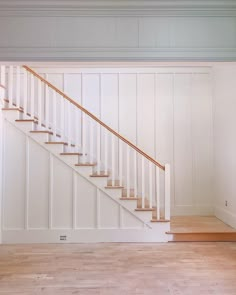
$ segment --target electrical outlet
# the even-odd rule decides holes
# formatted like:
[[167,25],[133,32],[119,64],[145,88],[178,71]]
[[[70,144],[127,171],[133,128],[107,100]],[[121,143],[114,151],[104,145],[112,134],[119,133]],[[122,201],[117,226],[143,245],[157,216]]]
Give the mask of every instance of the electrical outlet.
[[225,205],[227,208],[228,204],[227,200],[225,200],[225,201]]
[[66,241],[67,240],[67,236],[65,235],[61,235],[60,237],[60,241]]

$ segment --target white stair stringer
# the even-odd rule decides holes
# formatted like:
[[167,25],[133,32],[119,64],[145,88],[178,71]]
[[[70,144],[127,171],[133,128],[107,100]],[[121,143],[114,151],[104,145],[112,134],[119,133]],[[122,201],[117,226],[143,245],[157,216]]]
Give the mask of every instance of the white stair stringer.
[[[143,233],[136,230],[129,230],[129,239],[125,238],[125,241],[138,242],[145,241],[156,242],[154,241],[163,242],[167,242],[168,240],[165,233],[169,231],[169,222],[151,222],[152,216],[152,211],[135,211],[137,204],[136,200],[121,200],[122,194],[122,188],[118,188],[106,187],[108,177],[90,177],[93,173],[93,166],[76,166],[79,162],[79,155],[62,155],[66,150],[66,146],[62,143],[52,144],[48,144],[51,138],[50,133],[39,133],[29,132],[36,130],[36,121],[16,121],[22,118],[20,110],[4,111],[3,112],[5,119],[26,135],[52,154],[58,159],[64,163],[102,192],[114,201],[126,211],[127,211],[144,224],[144,239],[138,237]],[[121,235],[122,229],[120,229],[116,239],[110,231],[111,241],[122,241]],[[92,236],[89,236],[83,240],[80,236],[77,241],[82,241],[93,242]],[[102,229],[101,232],[101,242],[107,240],[102,238]],[[12,231],[12,235],[17,235],[17,232]],[[19,243],[23,238],[23,236],[19,237]],[[72,236],[70,242],[74,242],[73,237]],[[9,237],[9,242],[11,239],[11,234]]]

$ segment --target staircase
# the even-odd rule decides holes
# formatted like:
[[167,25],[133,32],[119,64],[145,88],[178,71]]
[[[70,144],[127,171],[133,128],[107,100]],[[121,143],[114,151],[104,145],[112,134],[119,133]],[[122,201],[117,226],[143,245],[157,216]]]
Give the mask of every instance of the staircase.
[[[103,122],[86,109],[27,66],[0,66],[0,84],[6,88],[5,95],[2,100],[3,126],[6,122],[22,133],[26,138],[31,140],[48,152],[50,156],[54,157],[68,167],[73,174],[73,180],[78,175],[87,181],[99,192],[105,195],[120,208],[121,212],[125,211],[142,224],[138,229],[127,226],[122,226],[122,213],[119,217],[120,223],[118,228],[101,228],[97,225],[94,231],[89,231],[84,234],[84,230],[78,228],[73,224],[70,229],[54,229],[48,222],[48,229],[37,233],[29,228],[26,220],[25,228],[17,231],[15,228],[7,229],[3,226],[3,242],[9,243],[30,242],[110,242],[164,242],[168,241],[168,237],[170,214],[170,164],[163,166],[132,143]],[[74,183],[71,184],[73,190]],[[3,192],[3,201],[5,197]]]

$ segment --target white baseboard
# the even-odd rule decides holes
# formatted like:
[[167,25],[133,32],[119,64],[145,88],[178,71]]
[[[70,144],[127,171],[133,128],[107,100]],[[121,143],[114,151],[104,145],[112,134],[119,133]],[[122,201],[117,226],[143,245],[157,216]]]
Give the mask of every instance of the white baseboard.
[[215,216],[219,219],[223,221],[225,223],[229,225],[234,228],[236,228],[236,214],[234,214],[230,212],[229,211],[224,209],[217,206],[215,208]]
[[[168,242],[168,238],[165,232],[169,230],[169,223],[161,223],[157,228],[153,229],[146,228],[140,229],[92,229],[64,230],[60,229],[56,230],[3,230],[2,235],[4,245],[5,244],[13,244],[20,243],[24,244],[31,243],[89,243],[112,242]],[[66,240],[59,240],[64,236]]]
[[212,206],[176,206],[172,208],[171,216],[181,216],[198,215],[207,216],[214,215],[214,207]]

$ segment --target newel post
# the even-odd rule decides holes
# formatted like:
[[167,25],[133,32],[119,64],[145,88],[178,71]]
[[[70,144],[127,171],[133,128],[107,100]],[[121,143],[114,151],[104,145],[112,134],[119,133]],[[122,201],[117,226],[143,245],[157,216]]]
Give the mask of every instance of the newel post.
[[171,184],[170,179],[170,164],[166,164],[165,167],[165,218],[166,220],[170,220],[170,190],[171,192],[170,187]]

